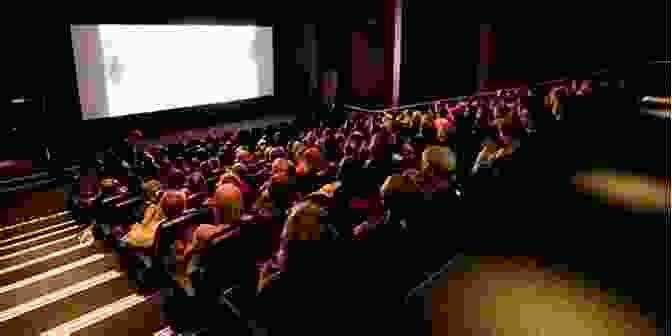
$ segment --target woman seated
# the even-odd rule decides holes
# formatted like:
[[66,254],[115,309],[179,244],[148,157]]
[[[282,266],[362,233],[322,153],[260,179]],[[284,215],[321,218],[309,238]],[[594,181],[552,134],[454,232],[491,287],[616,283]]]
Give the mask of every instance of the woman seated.
[[[270,283],[271,276],[277,272],[286,272],[288,269],[288,246],[290,241],[311,241],[320,240],[322,228],[321,218],[322,210],[320,204],[312,200],[308,200],[300,203],[289,210],[289,215],[282,231],[280,247],[273,258],[264,264],[260,272],[260,278],[258,286],[259,292]],[[301,258],[300,251],[292,258]],[[296,271],[301,271],[297,266]]]
[[129,246],[143,248],[149,248],[153,246],[157,228],[160,223],[167,218],[159,203],[161,195],[160,182],[156,180],[152,180],[145,183],[143,187],[144,191],[145,205],[144,214],[142,223],[132,224],[128,233],[125,239]]
[[245,170],[245,166],[241,164],[237,163],[226,173],[220,176],[219,180],[216,184],[216,188],[224,184],[229,183],[233,184],[240,189],[243,198],[243,202],[241,206],[242,211],[245,212],[252,208],[255,200],[256,194],[255,190],[244,180],[241,177],[241,176]]
[[382,222],[368,221],[355,227],[353,231],[353,236],[355,240],[366,240],[375,237],[386,239],[393,239],[403,231],[407,230],[410,221],[414,218],[413,214],[416,208],[412,205],[417,202],[417,187],[414,181],[410,177],[401,175],[393,175],[388,177],[381,187],[381,194],[383,197],[384,213]]
[[296,167],[297,185],[298,191],[307,194],[319,188],[323,183],[324,179],[322,175],[322,160],[321,153],[318,147],[309,147],[303,152],[303,160],[298,162]]

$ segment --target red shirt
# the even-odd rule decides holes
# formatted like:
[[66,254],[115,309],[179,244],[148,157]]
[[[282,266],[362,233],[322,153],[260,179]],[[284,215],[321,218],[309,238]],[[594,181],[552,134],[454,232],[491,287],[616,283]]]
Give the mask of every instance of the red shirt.
[[434,128],[439,129],[443,129],[452,128],[453,126],[452,122],[450,120],[443,118],[437,118],[439,119],[435,119],[433,123],[434,124]]

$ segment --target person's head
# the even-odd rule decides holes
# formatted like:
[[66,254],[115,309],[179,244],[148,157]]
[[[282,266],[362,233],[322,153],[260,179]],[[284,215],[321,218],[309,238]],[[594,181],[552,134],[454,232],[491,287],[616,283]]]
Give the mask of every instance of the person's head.
[[210,203],[210,207],[214,210],[216,224],[231,224],[240,221],[241,215],[242,194],[239,188],[235,185],[231,183],[226,183],[218,186]]
[[160,206],[164,214],[169,218],[175,218],[182,214],[186,210],[187,206],[187,196],[186,192],[182,191],[174,191],[173,190],[164,192],[161,198],[160,202]]
[[294,161],[298,161],[303,159],[303,155],[305,147],[303,143],[298,141],[294,143],[292,147],[292,152]]
[[310,173],[319,171],[321,167],[322,161],[320,149],[317,147],[310,147],[304,151],[304,161],[306,173]]
[[245,147],[237,149],[236,157],[235,161],[238,162],[247,162],[253,160],[254,157]]
[[243,163],[235,163],[230,169],[230,173],[240,178],[241,177],[245,175],[248,171],[247,166]]
[[242,181],[240,177],[236,175],[231,172],[227,172],[227,173],[221,175],[218,180],[216,184],[216,187],[218,187],[225,184],[232,184],[240,188]]
[[153,204],[158,204],[160,199],[160,195],[161,183],[157,180],[152,180],[147,181],[143,185],[143,187],[145,202]]
[[430,146],[425,149],[422,155],[421,174],[428,176],[439,176],[448,175],[456,169],[456,157],[449,147],[443,146]]
[[271,169],[271,173],[272,175],[280,173],[288,174],[289,172],[289,161],[283,158],[277,158],[272,162]]

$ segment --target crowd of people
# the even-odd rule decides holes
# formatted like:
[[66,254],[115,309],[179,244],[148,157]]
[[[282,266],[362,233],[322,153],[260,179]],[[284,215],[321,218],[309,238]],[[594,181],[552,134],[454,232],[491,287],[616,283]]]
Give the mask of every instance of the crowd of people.
[[[133,130],[124,145],[111,148],[85,166],[80,181],[80,193],[73,205],[81,221],[92,225],[81,238],[108,241],[121,254],[134,261],[130,266],[136,269],[153,269],[152,263],[167,259],[169,278],[189,296],[202,290],[202,275],[212,263],[205,256],[218,245],[245,241],[253,277],[244,277],[256,296],[262,296],[287,279],[286,275],[304,266],[303,274],[315,271],[314,256],[298,247],[292,251],[292,241],[361,241],[383,243],[406,241],[430,243],[441,240],[447,251],[410,262],[396,261],[408,265],[408,283],[400,284],[398,290],[406,290],[453,255],[458,244],[445,244],[451,228],[443,225],[423,225],[423,221],[440,220],[431,209],[446,209],[454,219],[469,200],[477,200],[495,180],[506,178],[516,154],[537,132],[535,122],[543,117],[531,117],[527,89],[498,91],[495,95],[470,97],[458,102],[436,103],[422,110],[406,110],[381,114],[355,112],[339,127],[298,128],[290,123],[249,130],[214,128],[189,132],[161,140],[161,145],[142,145],[142,132]],[[591,81],[575,82],[549,89],[543,110],[534,112],[556,120],[564,118],[559,97],[590,95]],[[165,283],[150,283],[149,276],[137,275],[138,281],[149,287],[163,287]],[[139,206],[131,207],[128,199],[139,194]],[[406,257],[424,251],[404,251]],[[170,227],[172,234],[164,233],[165,227]],[[220,260],[226,269],[228,261]]]

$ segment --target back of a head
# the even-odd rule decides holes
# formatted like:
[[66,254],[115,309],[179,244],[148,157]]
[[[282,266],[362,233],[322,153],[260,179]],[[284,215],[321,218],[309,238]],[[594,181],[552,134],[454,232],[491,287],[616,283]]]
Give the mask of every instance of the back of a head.
[[289,174],[289,161],[283,158],[276,158],[272,163],[271,169],[272,173],[272,174],[281,173]]
[[240,189],[232,183],[226,183],[219,186],[215,192],[212,204],[213,209],[215,209],[215,224],[231,224],[240,221],[241,213],[242,195]]
[[457,163],[455,155],[449,147],[443,146],[429,146],[422,154],[422,170],[424,174],[441,175],[447,175],[455,171]]
[[186,210],[187,206],[187,194],[182,191],[166,191],[161,198],[160,202],[160,206],[165,215],[169,218],[175,218],[180,215]]
[[159,201],[159,194],[161,187],[161,183],[157,180],[153,179],[144,183],[143,188],[144,192],[145,202],[153,204],[157,204]]

